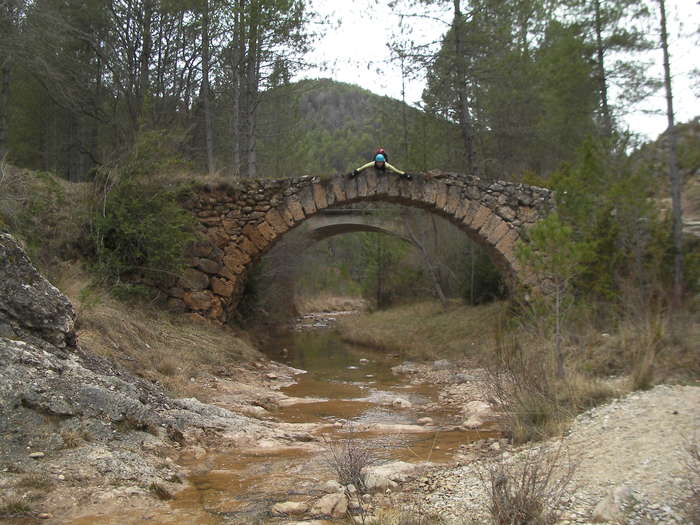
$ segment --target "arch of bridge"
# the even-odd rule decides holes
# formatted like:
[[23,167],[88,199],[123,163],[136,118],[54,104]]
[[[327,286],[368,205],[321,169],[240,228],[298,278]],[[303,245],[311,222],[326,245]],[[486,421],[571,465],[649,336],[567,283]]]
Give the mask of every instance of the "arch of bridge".
[[531,283],[526,269],[520,266],[514,254],[514,247],[521,238],[522,231],[544,217],[553,206],[552,193],[546,189],[502,181],[488,181],[455,173],[431,172],[417,175],[410,181],[368,170],[354,178],[335,176],[326,178],[306,177],[275,180],[269,179],[245,180],[226,186],[201,188],[184,204],[199,220],[202,240],[191,246],[189,264],[178,284],[168,290],[170,307],[190,314],[194,317],[223,322],[235,311],[243,291],[249,269],[285,234],[322,210],[361,201],[378,200],[423,208],[443,216],[460,227],[470,238],[486,247],[493,260],[503,271],[508,281]]

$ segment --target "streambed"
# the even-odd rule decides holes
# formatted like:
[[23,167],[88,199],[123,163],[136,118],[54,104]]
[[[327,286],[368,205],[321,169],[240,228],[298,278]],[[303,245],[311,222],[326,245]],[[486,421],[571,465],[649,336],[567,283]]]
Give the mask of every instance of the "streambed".
[[204,457],[184,458],[182,462],[189,472],[189,487],[177,494],[165,512],[121,512],[73,521],[73,525],[141,523],[162,524],[236,524],[286,522],[281,518],[270,518],[269,511],[275,503],[285,501],[307,501],[321,495],[324,482],[336,478],[327,462],[327,442],[339,439],[357,439],[372,450],[379,462],[395,461],[444,463],[452,460],[461,446],[473,441],[498,435],[492,431],[465,431],[459,426],[462,420],[458,411],[441,409],[437,403],[440,384],[412,384],[408,376],[392,372],[392,367],[401,364],[401,357],[345,343],[325,322],[316,320],[317,328],[292,331],[271,341],[264,350],[269,358],[306,372],[295,375],[296,384],[280,389],[287,397],[268,412],[277,422],[293,424],[309,430],[310,441],[282,447],[238,449],[210,453]]

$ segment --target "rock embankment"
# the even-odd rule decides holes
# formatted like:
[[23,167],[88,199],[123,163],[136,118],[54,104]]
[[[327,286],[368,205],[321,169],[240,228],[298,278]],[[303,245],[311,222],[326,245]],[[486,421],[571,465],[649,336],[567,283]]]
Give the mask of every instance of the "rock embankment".
[[156,485],[166,492],[178,489],[183,474],[173,460],[182,444],[203,437],[225,436],[229,444],[249,444],[271,432],[269,424],[193,399],[171,399],[157,385],[137,377],[126,370],[81,348],[76,342],[74,327],[75,313],[69,301],[36,270],[18,243],[8,234],[0,234],[0,412],[0,506],[21,500],[32,487],[53,499],[52,509],[73,510],[101,488],[118,487],[146,494]]

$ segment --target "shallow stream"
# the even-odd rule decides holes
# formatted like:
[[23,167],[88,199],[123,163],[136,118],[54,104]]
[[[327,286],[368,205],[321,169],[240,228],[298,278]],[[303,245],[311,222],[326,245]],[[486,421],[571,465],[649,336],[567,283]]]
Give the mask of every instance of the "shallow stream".
[[[344,438],[360,439],[375,452],[380,461],[435,462],[450,461],[461,444],[495,435],[490,433],[456,430],[459,420],[456,413],[435,409],[439,385],[413,385],[407,376],[394,374],[390,368],[401,363],[398,356],[344,343],[334,331],[322,328],[290,333],[271,342],[266,349],[267,357],[307,372],[296,376],[297,383],[281,390],[292,398],[305,398],[304,402],[280,408],[270,414],[281,422],[326,424],[322,436],[328,440]],[[202,459],[189,461],[186,465],[194,473],[189,477],[190,487],[181,492],[170,502],[171,512],[141,516],[142,522],[152,524],[241,524],[270,522],[268,511],[275,502],[303,500],[318,494],[323,482],[335,478],[322,452],[299,448],[286,448],[269,453],[258,451],[211,454]],[[432,418],[430,429],[416,431],[419,418]],[[396,431],[395,425],[411,425],[415,432],[403,433]],[[122,515],[119,521],[99,521],[102,525],[131,522]],[[400,407],[397,399],[408,401],[411,406]],[[78,520],[74,525],[98,522]]]

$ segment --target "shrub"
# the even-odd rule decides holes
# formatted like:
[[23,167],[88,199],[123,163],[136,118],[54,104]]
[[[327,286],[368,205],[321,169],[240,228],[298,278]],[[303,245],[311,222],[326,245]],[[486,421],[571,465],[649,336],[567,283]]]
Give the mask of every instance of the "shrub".
[[686,447],[686,463],[691,494],[684,507],[684,514],[689,523],[696,525],[700,524],[700,441],[697,437],[693,440],[689,440]]
[[501,459],[480,471],[480,476],[486,488],[488,497],[488,510],[494,525],[550,525],[556,523],[559,517],[559,505],[569,496],[569,487],[576,465],[563,454],[561,446],[552,451],[542,448],[524,451],[517,458]]
[[[96,182],[93,219],[91,226],[91,237],[94,248],[95,265],[100,274],[114,284],[124,279],[129,280],[136,276],[145,276],[151,281],[159,281],[179,273],[184,263],[184,251],[187,244],[194,240],[195,218],[180,206],[179,201],[185,188],[182,184],[171,184],[163,175],[167,176],[174,166],[179,165],[178,156],[168,136],[151,132],[143,135],[137,142],[131,156],[122,167],[103,172]],[[132,286],[122,290],[127,296],[141,295],[142,290]]]

